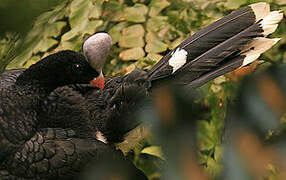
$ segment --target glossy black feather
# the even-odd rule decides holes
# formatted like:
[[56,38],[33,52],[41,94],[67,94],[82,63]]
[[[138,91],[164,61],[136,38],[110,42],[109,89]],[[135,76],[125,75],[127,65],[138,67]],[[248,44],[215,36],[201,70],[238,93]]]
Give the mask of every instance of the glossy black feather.
[[[39,179],[52,180],[56,179],[65,180],[73,180],[82,179],[79,172],[89,171],[89,166],[96,168],[102,169],[105,161],[106,163],[104,169],[107,169],[115,163],[120,164],[121,167],[125,167],[128,174],[135,173],[132,175],[140,179],[147,180],[146,176],[133,165],[133,163],[126,159],[120,151],[115,150],[109,146],[93,138],[87,138],[83,139],[79,138],[73,130],[70,129],[50,128],[39,130],[32,138],[23,145],[23,148],[16,152],[13,158],[9,159],[6,163],[9,168],[5,175],[0,173],[0,179],[26,179]],[[105,180],[99,174],[94,176],[98,179]],[[111,169],[106,175],[111,174],[115,171]],[[127,180],[133,178],[123,178]]]
[[251,8],[246,7],[232,13],[209,25],[199,31],[185,40],[177,47],[165,56],[149,71],[149,75],[150,79],[155,80],[170,75],[172,71],[171,71],[168,63],[172,52],[176,51],[177,48],[181,48],[185,49],[188,53],[187,62],[189,62],[193,60],[202,54],[221,43],[247,28],[252,25],[256,22],[255,16]]
[[[0,164],[11,155],[28,140],[34,135],[37,129],[38,121],[36,112],[39,108],[40,102],[54,89],[59,86],[75,83],[87,83],[97,76],[98,76],[98,73],[90,67],[84,56],[71,51],[63,51],[49,56],[27,69],[17,77],[15,84],[0,87]],[[79,67],[82,68],[79,72],[79,68],[74,69],[74,67]],[[77,76],[74,78],[70,77],[72,76]]]
[[[256,37],[260,37],[263,30],[259,24],[260,23],[256,23],[221,43],[202,54],[201,55],[185,65],[179,70],[175,76],[177,83],[182,83],[186,85],[190,83],[195,79],[199,77],[203,74],[205,74],[211,71],[216,69],[219,65],[222,66],[221,62],[227,59],[227,58],[235,53],[237,54],[236,57],[243,53],[242,49],[248,44]],[[237,68],[236,66],[230,70]]]
[[[122,77],[117,77],[112,79],[106,78],[106,86],[104,91],[94,89],[86,85],[74,85],[56,88],[41,105],[41,109],[37,116],[39,120],[36,135],[26,142],[19,152],[14,153],[14,157],[10,158],[8,162],[2,168],[8,168],[1,177],[11,179],[31,178],[56,179],[70,179],[76,175],[76,177],[83,168],[92,162],[92,167],[96,167],[103,168],[104,162],[99,163],[100,160],[115,164],[119,163],[124,168],[120,170],[132,176],[128,179],[147,179],[145,175],[120,153],[114,150],[112,144],[123,141],[126,134],[138,125],[138,121],[126,117],[134,111],[138,102],[147,95],[144,91],[141,97],[138,92],[142,87],[133,79],[137,79],[139,74],[144,74],[144,71],[137,70],[128,76]],[[29,150],[31,146],[39,146],[52,153],[51,157],[43,159],[33,159],[31,160],[19,158],[23,156],[27,158],[35,158],[39,157],[44,158],[45,153],[38,150]],[[8,71],[2,76],[1,83],[5,84],[5,80],[9,81],[19,75],[22,71]],[[96,140],[96,131],[102,132],[108,139],[108,145]],[[36,141],[33,139],[42,139],[38,137],[44,137],[45,143]],[[74,155],[66,155],[67,149],[74,152]],[[47,161],[55,166],[45,167]],[[81,153],[87,155],[87,159],[80,157]],[[46,170],[39,174],[37,168]],[[112,168],[112,173],[119,169]],[[24,155],[29,151],[28,156]],[[105,154],[109,158],[103,157]],[[130,89],[133,93],[129,93]],[[112,167],[111,163],[108,167]],[[64,135],[67,137],[60,137]],[[103,169],[110,169],[106,167]],[[48,133],[49,135],[43,135]]]
[[[40,128],[72,128],[82,137],[94,136],[94,132],[99,131],[103,133],[107,138],[109,143],[122,142],[126,134],[140,123],[136,119],[132,120],[132,115],[141,101],[145,99],[148,95],[148,91],[150,84],[144,78],[146,72],[137,69],[127,76],[112,78],[105,78],[106,83],[104,91],[92,88],[88,85],[74,85],[57,88],[40,104],[41,108],[37,113],[38,119],[39,119],[38,126]],[[0,81],[3,85],[7,79],[8,80],[19,75],[22,71],[7,71],[2,77]]]
[[[131,73],[123,77],[107,78],[104,90],[93,89],[87,85],[78,85],[59,88],[54,91],[41,103],[37,113],[37,119],[39,119],[37,125],[40,129],[51,128],[73,129],[77,137],[83,140],[87,140],[86,147],[94,142],[87,139],[96,139],[105,143],[112,148],[115,144],[123,141],[128,133],[141,123],[137,119],[133,117],[135,111],[139,108],[142,100],[148,98],[158,83],[167,80],[173,80],[174,84],[187,85],[192,88],[200,86],[208,81],[225,73],[233,70],[241,66],[246,55],[244,51],[249,51],[248,46],[256,37],[262,36],[263,29],[256,19],[252,8],[246,7],[235,12],[208,26],[187,39],[176,48],[161,59],[151,70],[146,72],[141,70],[136,69]],[[170,65],[169,61],[177,49],[182,49],[187,52],[186,61],[174,73],[174,68]],[[94,149],[78,150],[78,153],[83,153],[95,150],[98,148],[94,146]],[[11,84],[11,77],[9,78],[5,75],[8,82],[3,84]],[[21,152],[27,151],[28,147],[22,147]],[[50,151],[56,150],[56,146],[51,146]],[[55,161],[60,161],[64,157],[58,157]],[[46,172],[47,177],[54,173]],[[56,165],[52,170],[57,171]],[[18,160],[12,157],[11,161]],[[65,169],[70,169],[69,164]],[[93,152],[90,158],[94,158]],[[38,174],[33,171],[32,175]]]
[[219,76],[227,73],[231,71],[233,71],[233,69],[236,69],[240,67],[242,63],[245,56],[238,56],[236,57],[224,59],[226,63],[221,64],[223,65],[218,66],[212,70],[208,72],[203,74],[197,78],[195,79],[186,86],[189,88],[196,88],[201,86],[207,82]]

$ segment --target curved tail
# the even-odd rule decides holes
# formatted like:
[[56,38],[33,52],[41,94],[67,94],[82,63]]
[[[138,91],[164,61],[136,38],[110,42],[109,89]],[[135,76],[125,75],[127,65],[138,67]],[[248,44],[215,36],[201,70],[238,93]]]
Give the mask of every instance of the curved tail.
[[264,52],[270,48],[280,40],[279,38],[270,39],[266,37],[277,29],[278,24],[283,17],[283,13],[280,11],[270,11],[269,4],[261,2],[240,9],[226,16],[204,28],[188,38],[162,58],[148,73],[148,79],[151,81],[155,81],[163,79],[174,79],[176,83],[183,85],[189,85],[195,87],[199,86],[208,81],[228,72],[247,65],[251,63],[259,57]]

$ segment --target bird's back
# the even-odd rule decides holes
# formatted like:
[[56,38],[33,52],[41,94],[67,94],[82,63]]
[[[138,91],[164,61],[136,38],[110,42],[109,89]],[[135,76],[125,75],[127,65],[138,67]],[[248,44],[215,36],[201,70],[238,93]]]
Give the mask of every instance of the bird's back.
[[32,137],[35,131],[36,125],[36,112],[32,109],[37,106],[34,94],[30,93],[26,93],[20,88],[13,85],[8,87],[1,87],[0,90],[0,156],[2,159],[13,152],[17,150],[17,148],[21,146],[24,142]]

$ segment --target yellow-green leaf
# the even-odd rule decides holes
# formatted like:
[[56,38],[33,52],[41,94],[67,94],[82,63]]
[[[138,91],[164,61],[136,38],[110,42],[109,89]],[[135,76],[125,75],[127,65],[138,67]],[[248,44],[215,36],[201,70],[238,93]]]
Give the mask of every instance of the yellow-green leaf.
[[152,61],[158,62],[162,57],[162,55],[154,53],[148,53],[147,58],[151,60]]
[[121,36],[119,38],[119,46],[122,47],[128,48],[137,47],[143,47],[145,43],[144,42],[143,37],[144,33],[144,29],[142,25],[140,24],[136,24],[123,29],[122,32]]
[[142,154],[146,154],[154,156],[159,158],[163,160],[165,160],[161,147],[157,146],[151,146],[144,148],[141,152]]
[[146,6],[143,4],[136,4],[132,7],[128,7],[124,9],[124,16],[127,21],[139,23],[140,22],[144,22],[145,20],[145,15],[147,14],[148,10],[147,6]]
[[104,1],[105,0],[98,0],[95,2],[93,2],[94,5],[90,10],[88,18],[91,19],[96,19],[100,18],[100,17],[102,14],[102,5]]
[[152,0],[150,4],[151,7],[149,12],[149,16],[156,16],[164,9],[170,5],[170,3],[166,0],[167,1],[157,0]]
[[140,47],[134,47],[136,48],[132,48],[127,50],[122,51],[119,55],[120,59],[124,60],[125,61],[133,60],[137,60],[145,56],[145,54],[144,50]]
[[168,18],[167,16],[155,16],[151,18],[147,21],[147,29],[154,32],[157,32],[165,26],[166,26]]
[[230,9],[235,9],[239,8],[239,7],[247,2],[246,0],[228,0],[225,4],[226,7]]
[[117,24],[110,29],[109,32],[108,32],[112,39],[112,44],[114,44],[118,42],[121,34],[121,31],[122,29],[127,27],[128,23],[126,22],[121,22]]

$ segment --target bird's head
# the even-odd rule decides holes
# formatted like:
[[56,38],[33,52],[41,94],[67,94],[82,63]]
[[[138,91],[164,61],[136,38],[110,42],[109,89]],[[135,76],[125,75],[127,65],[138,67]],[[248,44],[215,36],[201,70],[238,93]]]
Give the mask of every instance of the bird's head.
[[57,87],[72,84],[87,84],[100,76],[100,72],[99,72],[91,66],[84,56],[79,53],[69,50],[64,50],[66,51],[61,51],[50,55],[44,58],[35,64],[31,66],[20,75],[17,79],[16,84],[20,85],[35,84],[39,84],[40,86],[48,91],[51,91]]
[[106,33],[96,33],[85,41],[83,45],[83,51],[90,65],[98,72],[99,72],[99,76],[95,79],[91,81],[91,85],[98,88],[103,89],[104,87],[104,77],[102,71],[107,56],[109,51],[112,44],[112,40],[110,36]]

